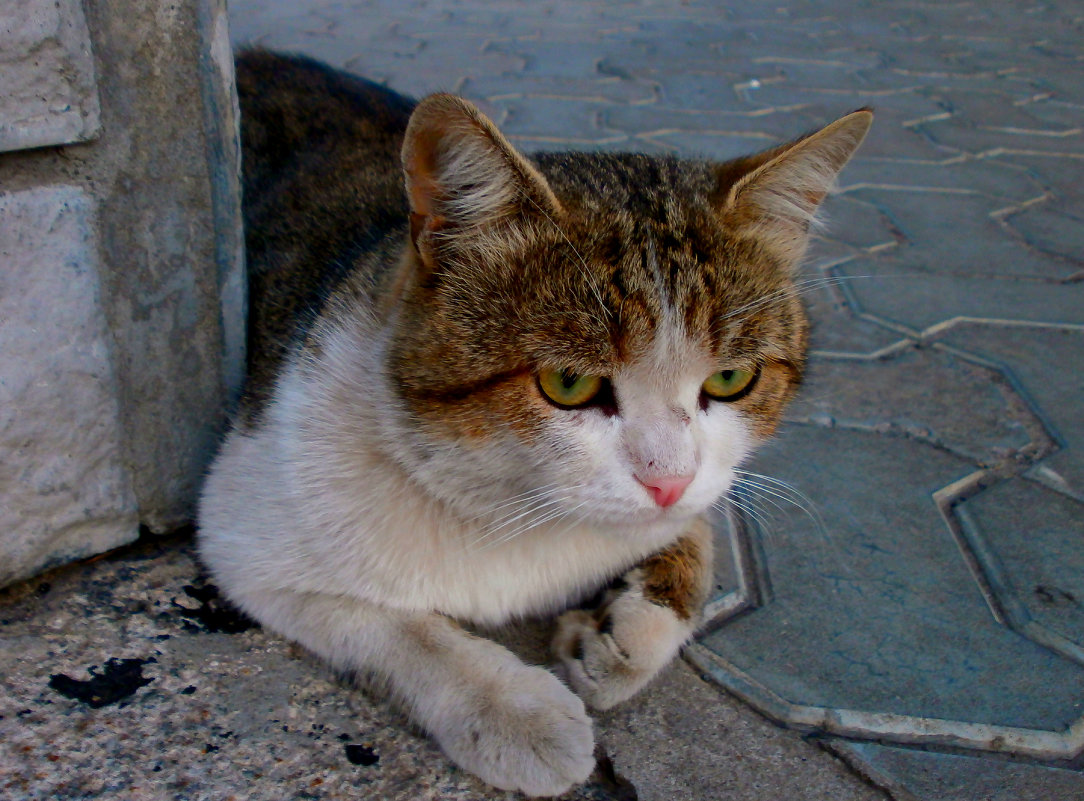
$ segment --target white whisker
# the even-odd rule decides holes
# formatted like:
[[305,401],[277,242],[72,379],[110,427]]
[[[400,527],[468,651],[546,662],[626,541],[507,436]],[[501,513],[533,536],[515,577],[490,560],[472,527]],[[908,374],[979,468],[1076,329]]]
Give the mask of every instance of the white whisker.
[[483,518],[500,510],[532,499],[550,492],[558,487],[560,483],[555,482],[533,489],[512,497],[496,505],[491,507],[464,521],[466,523],[471,523]]
[[586,505],[589,501],[585,500],[568,510],[560,509],[552,510],[536,520],[531,520],[515,529],[506,533],[496,540],[483,546],[483,550],[501,545],[514,539],[527,531],[571,514]]
[[523,505],[484,529],[482,534],[472,544],[478,544],[492,537],[503,529],[515,525],[518,521],[538,514],[553,507],[558,507],[566,498],[556,497],[558,498],[542,498]]
[[845,556],[845,552],[825,522],[816,504],[805,494],[792,485],[782,480],[754,472],[735,469],[739,485],[752,493],[759,493],[763,499],[776,505],[768,496],[780,499],[800,509],[811,521],[817,534],[835,556],[836,562],[843,573],[853,575]]

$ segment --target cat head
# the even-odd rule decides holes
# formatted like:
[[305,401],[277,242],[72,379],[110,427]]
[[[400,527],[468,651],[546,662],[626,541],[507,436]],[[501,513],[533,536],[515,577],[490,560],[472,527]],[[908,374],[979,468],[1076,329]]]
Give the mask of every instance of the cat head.
[[808,327],[794,282],[817,207],[869,128],[872,113],[860,110],[788,145],[725,163],[628,154],[551,154],[525,158],[470,102],[442,93],[423,99],[410,118],[402,153],[410,211],[410,239],[394,309],[394,329],[387,370],[403,413],[395,433],[411,472],[433,493],[467,514],[522,515],[516,527],[548,520],[636,531],[704,512],[730,487],[734,468],[774,429],[802,374]]

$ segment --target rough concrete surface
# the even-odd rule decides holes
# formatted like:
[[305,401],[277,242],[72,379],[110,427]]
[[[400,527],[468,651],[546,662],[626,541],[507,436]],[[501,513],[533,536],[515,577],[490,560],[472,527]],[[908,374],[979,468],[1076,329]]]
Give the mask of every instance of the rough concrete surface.
[[[134,540],[138,533],[137,509],[123,457],[123,443],[108,327],[101,308],[101,266],[93,224],[94,200],[77,186],[53,186],[0,195],[0,425],[0,488],[6,488],[0,507],[3,559],[0,563],[0,585],[51,565],[89,556]],[[63,308],[61,320],[54,313]]]
[[[515,799],[518,795],[493,790],[447,761],[438,748],[377,697],[355,689],[298,648],[253,626],[224,607],[201,577],[188,539],[150,540],[88,564],[61,569],[0,591],[0,797],[7,799],[243,799],[253,801],[292,799]],[[596,734],[612,766],[563,797],[569,801],[613,801],[685,799],[876,801],[887,797],[850,774],[833,756],[767,722],[700,679],[687,665],[676,663],[634,704],[597,718]],[[523,654],[540,656],[548,639],[544,624],[506,631],[503,638]]]
[[100,109],[88,28],[81,3],[76,0],[21,0],[5,3],[0,9],[0,86],[5,87],[0,94],[0,152],[88,140],[98,134],[100,127]]

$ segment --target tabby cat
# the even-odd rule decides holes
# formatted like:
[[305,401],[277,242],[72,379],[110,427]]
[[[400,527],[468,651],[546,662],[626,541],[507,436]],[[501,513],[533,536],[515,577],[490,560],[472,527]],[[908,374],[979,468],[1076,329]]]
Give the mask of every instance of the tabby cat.
[[[791,144],[725,163],[630,154],[572,153],[523,155],[468,101],[443,93],[416,102],[304,58],[251,50],[238,58],[251,309],[248,380],[242,406],[205,483],[200,509],[200,555],[227,596],[248,614],[345,671],[375,676],[458,764],[499,788],[553,796],[584,780],[593,769],[593,735],[584,704],[607,709],[638,692],[692,635],[711,580],[712,540],[704,514],[731,487],[735,469],[774,429],[801,376],[808,329],[794,281],[816,208],[868,129],[872,115],[863,109]],[[564,611],[608,586],[602,605],[560,615],[553,644],[563,682],[545,668],[525,665],[500,645],[460,628]]]

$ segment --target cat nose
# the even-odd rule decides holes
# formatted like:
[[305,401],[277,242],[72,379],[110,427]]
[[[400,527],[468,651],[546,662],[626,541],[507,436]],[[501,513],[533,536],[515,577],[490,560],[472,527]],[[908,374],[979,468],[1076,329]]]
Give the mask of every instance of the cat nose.
[[692,474],[687,476],[678,476],[658,477],[646,479],[636,478],[649,492],[658,506],[666,508],[674,504],[679,500],[694,477]]

